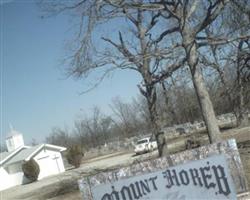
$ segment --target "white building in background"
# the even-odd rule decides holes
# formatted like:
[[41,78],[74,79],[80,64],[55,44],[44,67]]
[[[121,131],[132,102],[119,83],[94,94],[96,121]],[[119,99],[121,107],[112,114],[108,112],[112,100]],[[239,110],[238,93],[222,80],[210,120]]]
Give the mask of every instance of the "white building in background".
[[40,168],[40,173],[38,179],[39,180],[43,178],[48,176],[57,174],[65,171],[65,170],[61,154],[61,152],[66,150],[67,148],[48,144],[41,144],[31,147],[25,146],[22,134],[12,129],[6,138],[6,143],[8,152],[0,153],[0,191],[18,185],[24,184],[30,182],[24,175],[22,171],[22,165],[24,161],[28,161],[32,158],[37,162]]

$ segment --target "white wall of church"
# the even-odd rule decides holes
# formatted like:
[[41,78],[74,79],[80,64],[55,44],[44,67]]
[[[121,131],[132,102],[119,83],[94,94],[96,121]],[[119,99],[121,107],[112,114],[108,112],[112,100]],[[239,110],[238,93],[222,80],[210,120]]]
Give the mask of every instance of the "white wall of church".
[[[9,187],[10,187],[8,174],[4,168],[2,167],[0,167],[0,175],[1,179],[0,184],[0,191],[5,189]],[[3,180],[5,181],[2,181]]]
[[40,151],[34,158],[39,165],[40,167],[40,173],[38,179],[39,180],[47,176],[60,173],[65,171],[64,165],[62,159],[61,154],[60,152],[56,152],[52,150],[46,149],[44,149]]
[[20,163],[14,163],[16,164],[11,164],[13,165],[8,166],[6,170],[7,170],[9,174],[14,174],[20,172],[22,172],[22,164]]
[[[28,179],[24,176],[23,172],[18,171],[20,172],[10,174],[8,173],[9,169],[2,167],[0,167],[0,175],[1,179],[0,184],[0,191],[14,186],[23,184],[28,182]],[[11,168],[13,169],[16,167]]]

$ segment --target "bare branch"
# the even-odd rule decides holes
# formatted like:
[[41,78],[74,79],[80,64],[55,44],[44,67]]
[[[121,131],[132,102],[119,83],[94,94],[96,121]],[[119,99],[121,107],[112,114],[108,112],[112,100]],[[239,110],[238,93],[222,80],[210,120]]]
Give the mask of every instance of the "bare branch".
[[217,0],[213,5],[210,1],[210,5],[207,10],[206,16],[203,21],[204,22],[199,23],[197,26],[196,28],[195,26],[195,31],[193,32],[197,33],[204,29],[205,28],[213,22],[221,12],[222,10],[229,1],[230,0]]
[[82,95],[91,91],[100,85],[105,78],[109,73],[112,73],[110,72],[114,70],[117,68],[109,68],[111,69],[107,69],[99,79],[100,80],[96,81],[94,85],[86,90],[83,91],[78,94],[81,95]]
[[199,0],[195,0],[190,9],[188,13],[187,14],[186,19],[189,19],[195,11],[197,7],[199,2],[201,1]]
[[157,82],[159,82],[171,76],[172,76],[173,73],[180,68],[183,67],[186,61],[186,58],[183,59],[177,63],[175,63],[170,66],[168,66],[166,70],[161,72],[161,73],[162,74],[153,76],[154,78],[152,82],[153,84]]
[[138,26],[138,22],[129,12],[128,14],[128,10],[125,8],[124,7],[123,11],[128,19],[136,26]]
[[152,42],[154,43],[159,43],[163,38],[169,34],[176,32],[180,30],[179,27],[174,27],[172,28],[167,30],[162,33],[161,33],[159,37]]
[[161,12],[159,12],[153,16],[150,23],[147,28],[145,33],[147,34],[156,24],[158,21],[157,19],[161,16]]
[[141,68],[141,64],[131,52],[125,47],[122,37],[121,33],[119,31],[119,36],[121,44],[120,45],[115,43],[111,40],[107,38],[102,37],[103,40],[108,42],[114,46],[119,52],[123,54],[124,57],[128,59],[131,63],[135,64],[138,68]]
[[142,87],[139,83],[137,86],[139,89],[142,95],[147,98],[148,94],[147,93]]
[[[249,39],[250,37],[250,35],[244,35],[242,36],[238,36],[240,37],[230,39],[224,38],[225,39],[219,38],[221,39],[215,38],[207,38],[207,41],[203,42],[199,42],[197,43],[199,48],[200,47],[201,47],[210,45],[215,46],[227,44],[231,43],[235,41]],[[205,37],[204,39],[206,39]]]
[[121,8],[121,7],[124,8],[137,9],[146,10],[150,10],[155,11],[164,9],[164,6],[159,3],[155,3],[149,2],[151,3],[135,2],[127,3],[121,0],[104,0],[104,1],[113,6]]

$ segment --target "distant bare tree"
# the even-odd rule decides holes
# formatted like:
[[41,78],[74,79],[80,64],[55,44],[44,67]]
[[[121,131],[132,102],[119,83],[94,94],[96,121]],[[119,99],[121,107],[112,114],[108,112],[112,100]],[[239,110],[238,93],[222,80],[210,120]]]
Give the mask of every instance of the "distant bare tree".
[[106,144],[108,140],[109,139],[111,134],[110,134],[112,130],[113,126],[113,122],[114,123],[112,118],[110,116],[106,116],[102,118],[100,122],[100,127],[101,127],[100,129],[101,133],[103,136],[104,143]]
[[182,68],[184,69],[179,71],[168,81],[164,81],[159,88],[159,99],[158,97],[159,110],[161,110],[161,117],[165,123],[164,126],[171,126],[175,124],[180,124],[188,122],[193,122],[202,118],[194,88],[193,88],[189,73],[188,74],[187,68]]
[[69,147],[73,142],[68,129],[67,128],[61,129],[63,128],[53,128],[49,136],[45,138],[46,143],[53,144],[55,145]]
[[1,143],[0,144],[0,153],[3,152],[7,151],[7,148],[5,144]]
[[129,137],[135,134],[141,127],[141,123],[138,115],[140,113],[135,112],[133,105],[134,104],[129,103],[125,103],[118,97],[117,97],[112,100],[112,104],[110,106],[114,114],[117,118],[118,121],[117,124],[120,124],[122,132],[123,132],[124,136],[125,137]]
[[31,146],[35,146],[39,144],[37,142],[36,139],[32,138],[31,145]]
[[95,106],[92,110],[91,114],[89,116],[81,117],[75,121],[74,127],[74,131],[73,132],[78,141],[82,146],[87,147],[94,147],[102,145],[106,143],[112,136],[111,137],[114,127],[114,120],[109,116],[103,115],[99,107]]
[[148,108],[147,101],[140,93],[137,97],[132,100],[132,104],[131,106],[133,110],[136,114],[140,120],[136,123],[139,123],[140,130],[143,132],[150,133],[148,132],[153,132],[152,130],[152,126],[151,122],[150,115]]

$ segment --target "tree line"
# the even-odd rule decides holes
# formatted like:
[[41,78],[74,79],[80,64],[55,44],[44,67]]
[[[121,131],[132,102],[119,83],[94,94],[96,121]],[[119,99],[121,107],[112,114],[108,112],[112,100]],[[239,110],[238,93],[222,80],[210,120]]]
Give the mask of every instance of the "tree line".
[[[71,128],[63,127],[56,127],[52,129],[50,135],[46,137],[46,142],[52,144],[69,147],[76,145],[79,145],[86,149],[93,148],[115,141],[122,140],[126,138],[141,135],[141,136],[152,133],[152,129],[153,127],[150,120],[150,116],[145,99],[141,94],[129,102],[124,102],[120,97],[114,97],[110,105],[111,114],[106,114],[102,112],[100,108],[96,106],[91,109],[88,116],[82,116],[77,118],[72,125]],[[162,86],[157,88],[158,97],[157,101],[157,105],[161,127],[169,127],[174,125],[203,120],[196,94],[190,80],[186,74],[184,79],[183,71],[169,82],[165,84],[163,89]],[[237,104],[226,97],[226,89],[235,90],[233,84],[227,88],[224,87],[217,72],[212,70],[209,74],[205,75],[207,86],[217,115],[228,113],[234,113],[236,116],[235,110],[239,109]],[[232,76],[227,76],[227,82],[231,83],[235,81],[235,72],[231,71]],[[243,93],[244,98],[249,99],[250,91]],[[250,110],[250,101],[248,101],[244,108]]]

